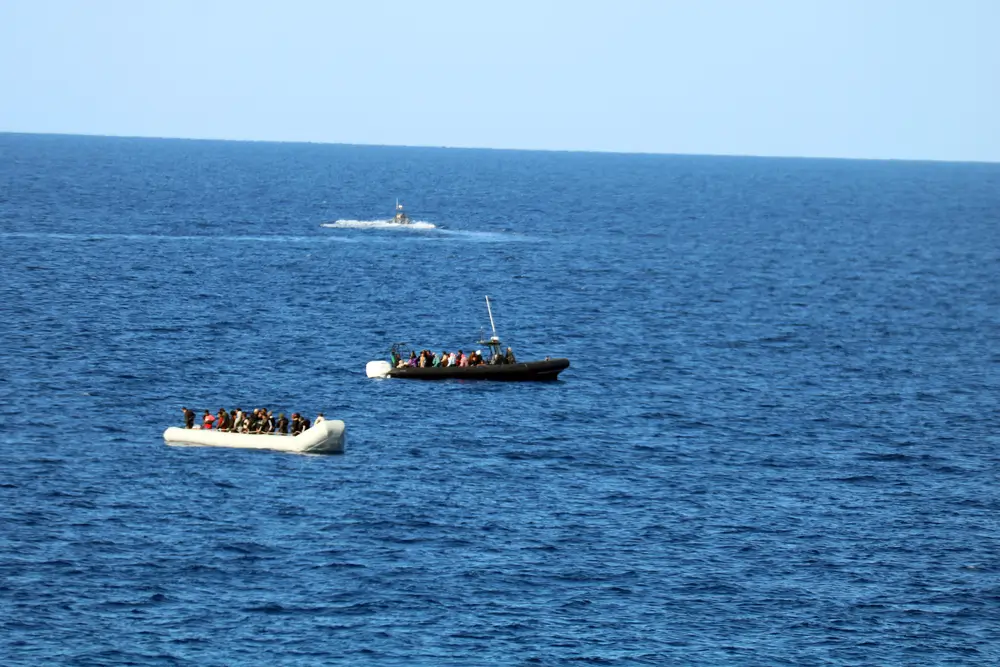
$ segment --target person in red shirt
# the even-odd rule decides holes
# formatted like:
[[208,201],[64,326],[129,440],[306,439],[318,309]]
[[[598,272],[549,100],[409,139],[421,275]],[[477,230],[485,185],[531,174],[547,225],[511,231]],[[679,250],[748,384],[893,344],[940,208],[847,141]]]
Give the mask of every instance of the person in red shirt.
[[203,418],[203,422],[202,429],[212,429],[215,418],[208,410],[205,410]]

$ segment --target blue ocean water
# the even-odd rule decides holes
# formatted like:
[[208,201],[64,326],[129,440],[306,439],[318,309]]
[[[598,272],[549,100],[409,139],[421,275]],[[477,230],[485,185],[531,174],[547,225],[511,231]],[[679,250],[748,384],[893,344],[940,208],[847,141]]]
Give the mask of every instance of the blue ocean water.
[[[0,134],[0,665],[985,665],[1000,662],[1000,165],[567,153],[193,141]],[[165,446],[161,431],[181,421],[181,407],[319,411],[347,422],[347,452],[324,457]],[[468,349],[489,324],[483,299],[490,294],[499,333],[522,359],[567,356],[573,364],[554,384],[430,383],[367,379],[363,367],[397,340],[435,349]],[[398,196],[423,229],[323,227],[332,221],[387,219]]]

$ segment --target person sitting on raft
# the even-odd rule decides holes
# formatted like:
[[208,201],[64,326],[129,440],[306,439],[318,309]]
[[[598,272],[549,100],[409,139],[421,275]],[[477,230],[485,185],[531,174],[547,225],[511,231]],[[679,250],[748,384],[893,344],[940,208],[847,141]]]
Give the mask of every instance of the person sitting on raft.
[[311,425],[309,420],[303,416],[299,415],[299,413],[293,413],[291,424],[291,434],[295,436],[308,429]]
[[224,408],[220,408],[216,416],[216,427],[219,431],[228,432],[231,430],[232,422],[230,415]]
[[[221,407],[216,415],[212,415],[209,410],[204,410],[201,426],[195,426],[195,411],[182,407],[186,429],[216,430],[223,432],[250,434],[288,434],[290,423],[282,412],[275,418],[273,411],[261,408],[245,413],[237,407],[230,412]],[[291,427],[293,436],[307,429],[312,425],[309,419],[298,413],[293,413]],[[325,420],[323,413],[318,413],[316,421],[317,424]]]

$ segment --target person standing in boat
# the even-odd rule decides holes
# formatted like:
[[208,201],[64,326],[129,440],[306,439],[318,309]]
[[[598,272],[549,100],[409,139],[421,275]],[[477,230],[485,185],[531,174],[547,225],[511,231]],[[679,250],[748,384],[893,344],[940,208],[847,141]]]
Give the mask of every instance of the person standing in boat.
[[511,364],[516,364],[516,359],[511,347],[508,346],[506,352],[506,363]]
[[185,428],[188,429],[194,429],[194,423],[195,415],[193,411],[185,407],[182,407],[182,411],[184,416]]
[[218,430],[227,432],[231,430],[231,417],[224,408],[220,408],[217,415],[217,428]]
[[208,430],[212,429],[215,418],[208,410],[204,411],[202,428]]

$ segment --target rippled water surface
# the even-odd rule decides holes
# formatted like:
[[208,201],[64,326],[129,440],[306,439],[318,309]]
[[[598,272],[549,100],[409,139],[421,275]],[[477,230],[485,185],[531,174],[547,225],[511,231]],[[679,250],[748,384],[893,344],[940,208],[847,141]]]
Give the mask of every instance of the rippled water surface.
[[[590,154],[0,135],[0,665],[670,665],[833,665],[996,664],[1000,658],[1000,165]],[[258,406],[345,419],[347,452],[327,457],[166,446],[161,435],[187,405],[198,410]],[[488,326],[485,295],[492,297],[498,332],[523,359],[567,356],[573,365],[553,384],[429,383],[366,379],[363,366],[400,340],[420,348],[469,350]],[[397,196],[421,228],[349,223],[388,219]]]

